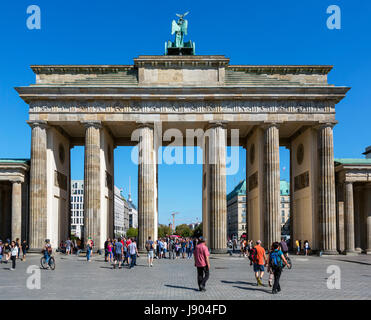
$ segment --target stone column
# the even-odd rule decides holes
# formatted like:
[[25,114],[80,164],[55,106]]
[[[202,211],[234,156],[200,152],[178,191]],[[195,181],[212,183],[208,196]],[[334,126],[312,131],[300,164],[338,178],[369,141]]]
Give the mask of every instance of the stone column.
[[95,248],[93,249],[99,249],[100,240],[100,225],[101,203],[101,198],[100,153],[100,135],[101,125],[100,121],[93,121],[89,122],[83,122],[86,128],[85,135],[85,151],[84,174],[84,221],[83,236],[84,246],[89,237],[93,240]]
[[22,185],[21,181],[13,181],[12,184],[12,205],[11,236],[13,240],[16,240],[18,237],[21,241],[22,219]]
[[354,229],[355,237],[355,250],[356,252],[360,252],[362,251],[361,246],[361,199],[361,190],[362,190],[359,186],[355,186],[354,191],[354,225],[355,225]]
[[366,202],[365,204],[366,210],[366,248],[365,253],[367,254],[371,254],[371,184],[367,184],[365,188],[365,194],[364,198]]
[[336,217],[335,194],[335,180],[334,163],[333,140],[333,124],[327,123],[319,127],[319,179],[320,187],[319,195],[320,199],[319,202],[320,210],[319,219],[320,235],[321,233],[320,248],[323,254],[337,254],[336,247]]
[[271,244],[276,241],[280,241],[281,232],[280,217],[280,178],[279,155],[279,130],[277,124],[270,124],[265,127],[264,140],[264,185],[265,190],[264,197],[265,212],[264,233],[264,246],[270,248]]
[[31,144],[31,156],[30,179],[30,205],[29,240],[30,249],[38,251],[44,246],[44,242],[47,237],[47,126],[45,121],[30,121],[28,122],[32,129]]
[[226,137],[227,133],[224,124],[220,122],[211,123],[208,130],[209,142],[208,150],[209,154],[209,161],[210,187],[208,196],[210,197],[209,203],[210,205],[209,226],[210,228],[209,233],[210,237],[209,241],[210,247],[212,253],[226,253],[227,247],[227,202],[226,198],[227,194],[226,189]]
[[150,235],[153,241],[156,233],[154,228],[157,228],[155,215],[157,215],[156,209],[157,205],[156,196],[156,163],[154,145],[154,129],[152,124],[146,123],[139,125],[139,144],[138,167],[138,245],[138,250],[142,252],[145,251],[145,244]]
[[347,254],[351,254],[355,253],[355,248],[354,225],[354,214],[353,191],[353,183],[351,182],[346,181],[345,184],[345,220],[345,251]]

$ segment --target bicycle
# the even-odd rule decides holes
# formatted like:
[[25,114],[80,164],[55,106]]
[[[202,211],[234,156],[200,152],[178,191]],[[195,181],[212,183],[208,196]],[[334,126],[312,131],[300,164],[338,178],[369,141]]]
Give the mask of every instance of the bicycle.
[[41,267],[44,269],[48,269],[49,266],[51,270],[55,270],[55,260],[53,256],[50,256],[49,259],[48,263],[46,262],[46,258],[47,257],[43,256],[40,261]]
[[284,255],[284,256],[287,262],[287,265],[286,265],[289,270],[292,268],[292,262],[290,258],[286,252]]

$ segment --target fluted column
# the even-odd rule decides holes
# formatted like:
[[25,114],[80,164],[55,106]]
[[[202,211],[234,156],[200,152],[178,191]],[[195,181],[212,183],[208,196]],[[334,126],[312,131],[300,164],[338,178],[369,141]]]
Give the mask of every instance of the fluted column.
[[348,255],[349,254],[355,253],[355,248],[354,225],[354,213],[353,190],[353,182],[347,182],[349,181],[345,182],[345,241],[345,251]]
[[367,184],[365,187],[365,191],[364,189],[365,194],[364,198],[366,202],[365,204],[366,208],[366,251],[365,249],[366,254],[371,254],[371,184]]
[[319,195],[320,199],[319,203],[320,207],[320,211],[319,220],[321,236],[320,248],[324,254],[337,254],[336,247],[336,217],[335,194],[335,182],[334,161],[333,138],[333,124],[328,124],[320,125],[319,130],[319,171],[320,190]]
[[265,181],[264,185],[265,189],[264,198],[265,207],[264,242],[264,246],[269,248],[273,242],[280,241],[281,234],[280,215],[279,211],[280,201],[280,178],[279,155],[279,130],[277,124],[270,124],[265,127],[264,140],[264,166],[265,172],[264,177]]
[[154,240],[156,234],[155,229],[158,225],[155,225],[157,210],[156,189],[157,185],[156,180],[156,159],[155,157],[156,153],[154,149],[154,132],[153,125],[148,123],[139,125],[139,145],[138,168],[138,250],[145,251],[145,244],[149,236]]
[[362,190],[359,186],[355,186],[354,191],[354,220],[355,246],[355,250],[356,252],[360,252],[362,251],[361,246],[361,203],[362,199],[361,194]]
[[93,121],[89,122],[83,122],[86,128],[85,135],[85,151],[84,174],[84,218],[83,239],[85,243],[89,237],[93,240],[95,249],[98,249],[100,242],[100,221],[101,205],[100,192],[101,188],[100,165],[100,137],[101,123],[98,121]]
[[18,237],[21,241],[22,213],[22,185],[21,181],[13,181],[12,184],[12,208],[11,229],[11,236],[13,240],[16,240]]
[[209,144],[208,148],[209,156],[210,191],[209,196],[210,211],[209,222],[210,248],[212,253],[225,253],[227,244],[227,225],[226,174],[226,129],[223,123],[219,122],[215,122],[210,124],[208,131],[209,139]]
[[31,140],[31,156],[30,179],[30,205],[29,240],[30,250],[39,250],[44,246],[44,242],[47,237],[47,125],[45,121],[30,121],[28,122],[32,129]]

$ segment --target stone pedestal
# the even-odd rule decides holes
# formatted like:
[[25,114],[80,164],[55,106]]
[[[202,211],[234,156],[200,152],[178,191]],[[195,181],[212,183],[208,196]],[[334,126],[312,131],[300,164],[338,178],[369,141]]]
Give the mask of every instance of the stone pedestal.
[[31,157],[30,180],[30,212],[29,235],[29,242],[30,250],[40,251],[43,247],[47,236],[47,126],[45,121],[38,121],[36,122],[30,121],[28,122],[32,129],[31,142]]
[[270,248],[271,244],[276,241],[280,242],[281,232],[280,215],[279,211],[280,201],[280,178],[279,155],[279,130],[277,124],[271,124],[265,127],[264,140],[264,167],[265,171],[264,178],[264,187],[265,191],[264,194],[265,212],[264,235],[265,239],[263,245],[266,247]]
[[22,185],[21,181],[16,181],[12,182],[12,209],[11,230],[11,236],[13,240],[16,240],[17,238],[21,240],[22,220]]
[[320,248],[324,254],[330,255],[333,254],[337,254],[336,245],[336,218],[335,195],[335,180],[334,163],[333,140],[333,124],[328,123],[319,127],[319,167],[320,165],[319,179],[320,183],[319,200],[320,213],[319,217],[320,237]]
[[137,242],[139,252],[145,251],[145,244],[149,236],[155,241],[155,237],[157,234],[155,228],[157,228],[157,207],[156,190],[157,186],[156,179],[156,169],[157,165],[156,152],[154,148],[154,129],[152,124],[146,124],[139,124],[139,134],[140,140],[139,145],[138,168],[138,244]]
[[219,123],[212,123],[208,129],[209,143],[208,149],[209,155],[209,174],[210,182],[209,203],[210,207],[209,216],[209,230],[210,238],[208,242],[212,253],[227,253],[227,226],[226,173],[226,130],[223,124],[218,122]]
[[344,187],[345,193],[345,237],[345,252],[348,254],[354,254],[355,252],[355,248],[354,225],[354,213],[353,190],[353,183],[351,182],[345,182],[345,189]]
[[101,126],[100,122],[95,122],[84,122],[86,130],[85,135],[85,152],[84,175],[84,225],[82,237],[85,245],[89,237],[94,241],[94,250],[98,248],[101,242],[100,235],[100,217],[101,205],[100,190],[101,186],[100,167],[100,134]]

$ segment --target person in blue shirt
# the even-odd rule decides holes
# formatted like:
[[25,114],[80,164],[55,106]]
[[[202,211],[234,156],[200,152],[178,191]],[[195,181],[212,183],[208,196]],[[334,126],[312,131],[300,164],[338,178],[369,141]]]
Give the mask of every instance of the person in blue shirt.
[[193,241],[190,239],[188,239],[187,246],[187,258],[190,259],[192,258],[193,250]]
[[282,251],[281,252],[280,246],[278,242],[274,242],[272,245],[272,251],[270,252],[268,262],[269,260],[269,267],[273,272],[274,278],[274,282],[272,290],[272,294],[276,294],[281,291],[280,283],[279,282],[283,266],[283,262],[287,266],[287,262]]

